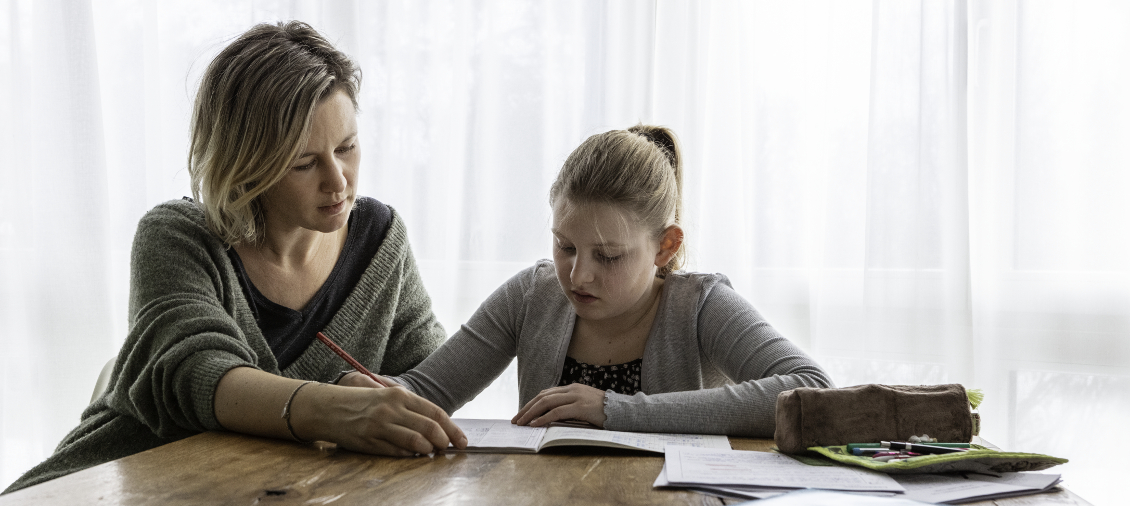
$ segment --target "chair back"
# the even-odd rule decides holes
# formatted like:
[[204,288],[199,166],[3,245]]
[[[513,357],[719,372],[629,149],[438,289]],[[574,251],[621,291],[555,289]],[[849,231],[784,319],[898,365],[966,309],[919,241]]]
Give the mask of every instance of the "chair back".
[[112,372],[113,369],[116,362],[116,357],[112,357],[103,367],[97,379],[90,401],[91,404],[96,400],[107,390]]

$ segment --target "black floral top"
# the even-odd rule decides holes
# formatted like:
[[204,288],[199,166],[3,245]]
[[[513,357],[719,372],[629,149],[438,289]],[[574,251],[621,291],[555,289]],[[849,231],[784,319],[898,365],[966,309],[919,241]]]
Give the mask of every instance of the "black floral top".
[[640,386],[642,358],[621,364],[600,366],[579,362],[571,357],[566,356],[559,386],[566,386],[574,383],[578,383],[596,388],[600,390],[611,390],[617,393],[628,395],[634,395],[640,391]]

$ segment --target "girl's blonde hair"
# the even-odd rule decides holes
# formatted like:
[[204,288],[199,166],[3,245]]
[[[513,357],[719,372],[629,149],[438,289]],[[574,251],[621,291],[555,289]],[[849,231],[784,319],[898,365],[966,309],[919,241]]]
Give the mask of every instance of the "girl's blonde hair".
[[359,68],[308,24],[296,20],[284,23],[255,25],[219,53],[204,72],[196,97],[192,117],[188,166],[193,196],[203,204],[207,223],[212,232],[229,245],[261,242],[264,232],[264,218],[259,197],[284,177],[307,140],[314,110],[320,100],[339,90],[347,94],[356,108],[361,76]]
[[[675,134],[666,127],[639,124],[626,130],[615,130],[591,136],[572,152],[565,162],[550,190],[550,204],[554,205],[561,196],[577,203],[585,202],[614,204],[628,210],[646,227],[652,230],[658,241],[670,225],[681,225],[683,214],[682,190],[683,182],[680,148]],[[657,275],[662,277],[685,266],[685,247],[681,245],[667,265],[660,268]]]

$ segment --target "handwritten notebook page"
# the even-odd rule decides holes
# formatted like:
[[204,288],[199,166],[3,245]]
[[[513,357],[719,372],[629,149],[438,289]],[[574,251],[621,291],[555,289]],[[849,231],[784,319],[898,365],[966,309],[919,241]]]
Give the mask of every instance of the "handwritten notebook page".
[[540,428],[513,425],[507,420],[453,419],[454,423],[460,427],[468,438],[468,452],[536,452],[545,447],[562,446],[593,446],[642,450],[663,453],[666,446],[677,445],[705,448],[730,449],[728,437],[719,435],[663,434],[623,432],[591,428],[567,427],[563,426]]
[[456,423],[468,438],[468,451],[482,451],[499,450],[536,452],[546,431],[544,427],[519,426],[512,424],[507,420],[461,419],[452,419]]
[[642,450],[663,453],[667,444],[691,447],[723,449],[731,449],[727,436],[718,435],[640,433],[565,427],[551,427],[544,436],[541,447],[580,445],[593,445]]

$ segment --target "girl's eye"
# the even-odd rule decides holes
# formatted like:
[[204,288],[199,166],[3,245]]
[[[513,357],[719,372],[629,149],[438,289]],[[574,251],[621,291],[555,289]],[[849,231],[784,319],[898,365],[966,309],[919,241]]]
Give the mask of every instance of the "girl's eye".
[[571,254],[575,252],[575,248],[570,246],[566,246],[559,244],[557,244],[557,248],[563,252],[566,253]]
[[356,146],[356,144],[352,144],[347,147],[341,147],[336,150],[340,154],[344,154],[354,150]]
[[316,164],[316,159],[312,160],[307,164],[299,166],[294,167],[295,170],[302,171],[308,170],[313,168]]
[[620,260],[624,255],[609,256],[599,253],[596,254],[598,260],[603,263],[614,263]]

